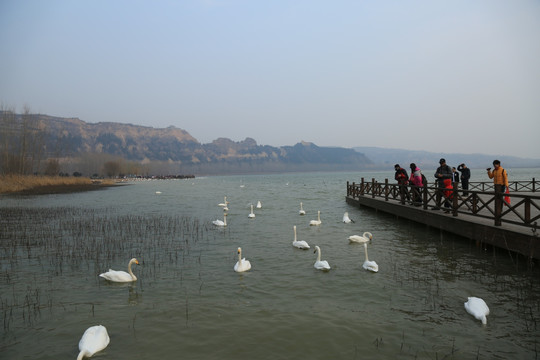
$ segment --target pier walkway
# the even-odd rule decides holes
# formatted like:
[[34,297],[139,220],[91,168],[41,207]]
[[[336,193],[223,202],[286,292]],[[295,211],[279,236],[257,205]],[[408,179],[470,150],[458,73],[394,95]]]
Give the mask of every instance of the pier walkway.
[[[529,258],[540,259],[540,234],[537,229],[540,224],[540,182],[534,179],[530,181],[515,181],[509,183],[510,194],[496,193],[492,183],[482,182],[471,182],[467,194],[455,184],[453,189],[445,189],[441,196],[441,203],[448,202],[449,207],[437,206],[437,193],[441,190],[434,185],[427,184],[422,187],[406,186],[390,183],[387,178],[383,183],[374,180],[366,181],[362,178],[359,184],[347,182],[347,193],[346,200],[348,204],[367,207],[430,226],[474,240],[478,244],[487,244],[521,254]],[[407,192],[412,196],[413,191],[419,191],[420,197],[416,203],[407,199]],[[504,200],[506,195],[510,201]]]

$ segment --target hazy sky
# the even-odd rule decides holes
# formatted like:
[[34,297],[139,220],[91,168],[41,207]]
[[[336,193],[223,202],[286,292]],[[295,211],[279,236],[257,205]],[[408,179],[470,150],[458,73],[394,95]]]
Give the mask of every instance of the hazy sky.
[[58,1],[0,0],[0,104],[22,113],[25,104],[32,112],[64,117],[76,117],[91,123],[111,121],[156,127],[176,126],[187,131],[203,144],[224,136],[238,142],[250,136],[263,145],[293,145],[303,140],[322,146],[372,146],[444,152],[501,154],[540,158],[540,1],[496,0],[409,1],[405,0],[336,1],[298,0],[285,1],[227,0],[142,1],[126,0]]

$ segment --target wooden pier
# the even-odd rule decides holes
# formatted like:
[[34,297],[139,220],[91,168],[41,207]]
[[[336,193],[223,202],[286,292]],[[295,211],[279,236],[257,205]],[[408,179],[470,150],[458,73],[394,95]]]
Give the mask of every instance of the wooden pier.
[[[473,240],[479,245],[486,244],[520,254],[532,259],[540,259],[540,235],[537,231],[540,224],[540,209],[539,182],[534,179],[530,181],[515,181],[509,183],[509,203],[505,199],[506,194],[496,192],[492,183],[480,182],[471,182],[466,193],[455,184],[453,189],[445,189],[441,195],[439,187],[427,185],[420,187],[392,184],[386,179],[384,183],[373,180],[366,182],[363,177],[360,184],[347,182],[347,193],[346,200],[348,204],[367,207],[420,223]],[[416,202],[408,200],[407,193],[413,196],[413,191],[418,191],[420,195]],[[438,191],[440,195],[440,204],[436,204]],[[448,207],[442,206],[446,202]]]

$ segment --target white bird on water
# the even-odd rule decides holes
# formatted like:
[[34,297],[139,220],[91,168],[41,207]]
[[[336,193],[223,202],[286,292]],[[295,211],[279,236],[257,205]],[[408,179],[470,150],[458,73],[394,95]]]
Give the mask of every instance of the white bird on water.
[[346,223],[352,223],[350,222],[354,223],[355,222],[351,219],[350,218],[348,212],[345,212],[343,216],[343,222]]
[[262,208],[262,206],[261,201],[258,201],[256,206],[258,209]]
[[467,312],[482,322],[483,326],[487,324],[487,315],[489,315],[490,311],[487,305],[483,299],[475,297],[468,297],[468,301],[463,304]]
[[318,211],[318,216],[317,220],[311,220],[310,222],[310,226],[317,226],[321,224],[322,223],[320,219],[320,211]]
[[229,202],[228,203],[227,198],[228,197],[224,196],[224,201],[223,203],[219,203],[218,206],[223,207],[227,207],[227,206]]
[[364,242],[365,258],[365,260],[363,264],[363,268],[366,270],[368,270],[374,272],[378,272],[378,264],[374,261],[369,261],[368,257],[367,246],[367,242]]
[[325,260],[321,260],[321,251],[319,246],[315,246],[315,251],[313,252],[317,252],[317,259],[315,263],[314,262],[314,267],[319,270],[328,271],[331,269],[327,261]]
[[109,336],[105,327],[101,325],[97,325],[88,328],[84,333],[79,342],[79,352],[77,360],[81,360],[85,357],[90,357],[107,347],[110,341]]
[[305,215],[306,213],[303,208],[303,204],[301,201],[300,206],[299,214],[301,215]]
[[247,260],[244,258],[242,258],[242,250],[239,246],[237,250],[238,256],[238,260],[234,267],[234,271],[239,272],[243,272],[247,271],[251,269],[251,265],[249,260]]
[[362,236],[358,235],[352,235],[348,237],[349,242],[351,243],[355,242],[356,243],[364,243],[368,242],[372,240],[373,236],[370,232],[364,232]]
[[225,212],[224,216],[224,220],[223,221],[218,219],[211,222],[214,224],[214,225],[222,227],[227,226],[227,224],[226,219],[227,215]]
[[128,264],[128,272],[122,271],[116,271],[111,269],[107,272],[100,274],[99,276],[107,280],[115,282],[129,282],[136,281],[137,277],[133,273],[131,268],[132,264],[140,265],[136,258],[132,258]]
[[294,239],[292,243],[293,246],[300,249],[306,250],[310,248],[309,244],[305,241],[302,240],[300,241],[297,240],[296,226],[293,226],[294,235]]
[[253,211],[253,204],[251,204],[251,211],[249,215],[247,216],[250,218],[255,218],[255,215]]

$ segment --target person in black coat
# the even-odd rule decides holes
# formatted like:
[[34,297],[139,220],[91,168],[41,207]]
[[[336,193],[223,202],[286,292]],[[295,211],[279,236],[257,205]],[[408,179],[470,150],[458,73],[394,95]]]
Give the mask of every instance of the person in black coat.
[[[449,181],[451,184],[452,178],[452,170],[446,163],[445,159],[441,158],[439,162],[440,166],[436,169],[435,177],[439,188],[436,195],[436,206],[431,209],[435,210],[439,210],[441,206],[441,200],[443,195],[443,191],[446,187],[445,180]],[[445,207],[449,207],[449,202],[447,198],[445,201]]]
[[395,164],[395,179],[399,185],[403,185],[400,187],[403,194],[407,199],[410,202],[411,198],[407,187],[409,178],[406,170],[402,168],[399,164]]
[[458,170],[461,174],[460,179],[461,177],[461,182],[463,191],[463,195],[466,196],[468,195],[469,181],[471,174],[470,169],[463,163],[458,166]]
[[459,182],[460,180],[460,174],[456,169],[455,167],[452,167],[452,183]]

